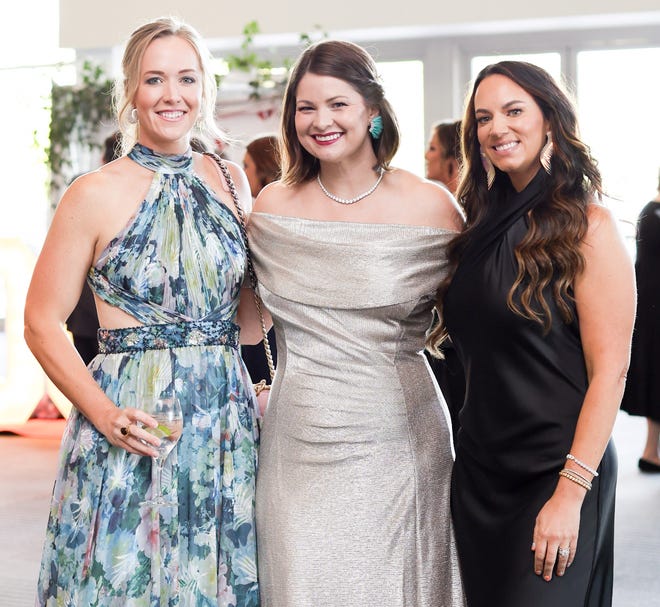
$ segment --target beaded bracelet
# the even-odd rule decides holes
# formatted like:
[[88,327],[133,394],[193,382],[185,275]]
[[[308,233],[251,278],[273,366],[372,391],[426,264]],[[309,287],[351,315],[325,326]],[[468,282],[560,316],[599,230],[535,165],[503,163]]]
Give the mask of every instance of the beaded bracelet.
[[566,455],[566,459],[574,462],[595,477],[599,476],[599,473],[597,471],[578,459],[570,453]]
[[582,474],[579,472],[573,469],[566,468],[564,469],[568,471],[572,474],[578,477],[584,481],[584,482],[590,484],[591,486],[591,481]]
[[579,485],[588,491],[591,490],[592,486],[590,482],[587,481],[582,477],[573,472],[572,470],[564,468],[558,474]]

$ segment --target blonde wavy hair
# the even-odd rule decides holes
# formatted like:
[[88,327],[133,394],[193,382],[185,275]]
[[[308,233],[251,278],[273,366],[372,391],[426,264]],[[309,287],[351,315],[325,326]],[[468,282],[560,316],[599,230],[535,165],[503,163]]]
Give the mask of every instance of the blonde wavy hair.
[[122,150],[125,154],[132,148],[138,138],[139,125],[131,122],[131,112],[134,106],[134,99],[140,83],[140,71],[142,59],[146,50],[155,39],[171,36],[177,36],[188,42],[196,53],[202,74],[202,101],[196,127],[199,131],[198,136],[202,138],[206,137],[212,140],[225,139],[224,134],[218,127],[215,121],[215,107],[217,95],[217,84],[210,64],[212,57],[199,33],[191,26],[174,17],[160,17],[141,26],[132,33],[126,45],[122,61],[122,76],[115,84],[113,97],[118,124],[122,134]]

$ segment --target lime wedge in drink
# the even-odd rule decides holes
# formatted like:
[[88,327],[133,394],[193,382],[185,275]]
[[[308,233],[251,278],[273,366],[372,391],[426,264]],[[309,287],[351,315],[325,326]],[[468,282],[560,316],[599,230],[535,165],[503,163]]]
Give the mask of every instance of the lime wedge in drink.
[[173,433],[166,425],[162,424],[157,424],[159,425],[151,430],[152,434],[159,438],[168,437]]

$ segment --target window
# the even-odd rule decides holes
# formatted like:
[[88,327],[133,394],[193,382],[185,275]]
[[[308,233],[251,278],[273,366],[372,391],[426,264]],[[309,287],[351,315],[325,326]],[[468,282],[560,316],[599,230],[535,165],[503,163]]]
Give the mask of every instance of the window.
[[423,177],[425,173],[424,157],[426,138],[424,123],[423,79],[423,62],[415,61],[386,62],[378,63],[377,67],[382,78],[386,96],[393,108],[399,122],[401,137],[399,150],[392,162],[394,166],[408,170]]
[[660,63],[660,47],[634,49],[580,52],[577,57],[578,93],[580,121],[583,139],[591,148],[594,157],[598,160],[606,191],[611,199],[611,208],[622,221],[634,225],[641,207],[656,196],[660,163],[657,144],[660,140],[660,123],[656,118],[660,93],[660,81],[657,77],[657,68]]

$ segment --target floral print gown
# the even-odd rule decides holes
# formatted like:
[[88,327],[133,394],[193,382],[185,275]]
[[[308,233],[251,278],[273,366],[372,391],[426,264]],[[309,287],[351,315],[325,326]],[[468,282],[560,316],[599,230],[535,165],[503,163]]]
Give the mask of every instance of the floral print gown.
[[247,256],[237,220],[192,170],[192,155],[162,156],[137,143],[128,157],[155,172],[150,190],[129,224],[111,241],[89,273],[88,280],[99,297],[136,317],[136,328],[99,331],[100,353],[88,367],[107,396],[120,407],[136,407],[150,394],[173,390],[184,411],[183,435],[165,462],[161,485],[163,493],[178,505],[157,510],[140,504],[151,496],[152,458],[134,455],[110,444],[83,415],[73,408],[63,436],[39,579],[37,605],[53,607],[204,607],[209,606],[250,607],[259,605],[254,517],[254,498],[258,436],[253,389],[238,350],[238,328],[234,322]]

